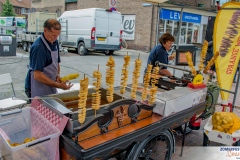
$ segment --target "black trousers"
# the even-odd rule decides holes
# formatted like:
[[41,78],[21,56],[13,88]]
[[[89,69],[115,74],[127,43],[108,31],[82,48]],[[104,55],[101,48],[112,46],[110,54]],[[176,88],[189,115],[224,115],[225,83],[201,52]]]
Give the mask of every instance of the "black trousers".
[[[25,94],[26,94],[28,98],[31,98],[31,89],[25,88]],[[29,103],[31,103],[31,99],[29,99],[28,102]]]

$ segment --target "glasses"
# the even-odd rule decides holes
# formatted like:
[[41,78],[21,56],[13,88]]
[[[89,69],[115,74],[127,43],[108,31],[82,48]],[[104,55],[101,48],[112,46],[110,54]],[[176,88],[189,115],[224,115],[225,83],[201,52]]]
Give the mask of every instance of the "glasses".
[[167,42],[166,44],[170,46],[171,46],[175,43],[171,42]]

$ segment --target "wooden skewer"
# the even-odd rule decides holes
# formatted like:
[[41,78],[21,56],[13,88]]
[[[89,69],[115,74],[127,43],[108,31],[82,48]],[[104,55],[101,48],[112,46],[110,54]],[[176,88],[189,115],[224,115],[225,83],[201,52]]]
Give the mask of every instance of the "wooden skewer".
[[138,59],[139,61],[140,55],[140,54],[139,52]]
[[100,68],[98,63],[98,71],[99,73],[99,68]]
[[128,53],[127,51],[127,55],[128,57]]

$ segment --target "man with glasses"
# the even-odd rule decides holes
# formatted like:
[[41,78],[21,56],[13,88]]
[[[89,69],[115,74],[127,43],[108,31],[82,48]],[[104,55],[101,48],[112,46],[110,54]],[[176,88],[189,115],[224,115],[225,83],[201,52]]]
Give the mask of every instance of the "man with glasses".
[[59,47],[57,39],[61,31],[61,26],[59,22],[55,19],[49,19],[44,22],[44,31],[42,35],[36,39],[31,47],[30,54],[30,58],[29,56],[30,62],[28,68],[29,68],[27,76],[25,80],[25,91],[26,95],[30,98],[37,96],[44,96],[49,94],[53,94],[57,93],[56,87],[65,90],[72,88],[72,84],[65,81],[61,81],[59,76],[60,72],[60,62]]
[[[150,64],[154,65],[155,67],[155,62],[157,61],[161,63],[168,64],[169,62],[169,60],[173,60],[175,57],[175,55],[168,56],[168,55],[167,51],[170,50],[175,40],[173,36],[169,33],[164,33],[159,39],[159,44],[153,48],[149,55],[147,65]],[[171,72],[168,70],[166,66],[161,66],[161,68],[159,74],[165,76],[169,77],[173,76]]]

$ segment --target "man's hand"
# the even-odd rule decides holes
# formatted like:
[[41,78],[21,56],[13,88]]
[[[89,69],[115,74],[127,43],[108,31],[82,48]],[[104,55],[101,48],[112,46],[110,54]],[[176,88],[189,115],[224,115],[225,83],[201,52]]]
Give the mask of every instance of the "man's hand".
[[61,83],[61,77],[58,75],[57,74],[56,81],[56,82]]
[[59,83],[58,84],[58,88],[65,90],[68,90],[74,85],[70,83],[72,82],[64,81]]

